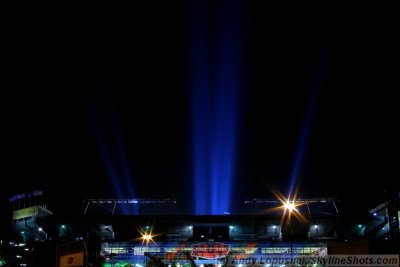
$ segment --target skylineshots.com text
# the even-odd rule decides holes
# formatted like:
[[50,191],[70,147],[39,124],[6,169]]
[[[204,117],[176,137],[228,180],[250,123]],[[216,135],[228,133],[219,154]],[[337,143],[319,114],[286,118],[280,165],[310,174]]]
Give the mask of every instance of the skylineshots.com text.
[[243,267],[274,266],[290,265],[301,266],[305,266],[314,265],[330,267],[339,266],[360,266],[358,267],[367,266],[380,266],[384,267],[395,266],[399,266],[399,255],[340,255],[318,256],[301,256],[279,255],[272,256],[245,257],[231,257],[221,258],[219,262],[221,266],[228,267],[239,266]]

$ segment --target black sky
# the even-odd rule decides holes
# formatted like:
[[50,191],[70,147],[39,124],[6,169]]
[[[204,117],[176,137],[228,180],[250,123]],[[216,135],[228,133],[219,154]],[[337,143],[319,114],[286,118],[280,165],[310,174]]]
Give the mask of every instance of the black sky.
[[[112,197],[111,184],[94,137],[87,110],[94,112],[111,149],[112,123],[118,126],[136,189],[144,197],[175,197],[182,201],[190,196],[192,172],[190,98],[187,37],[190,30],[186,5],[181,2],[167,3],[138,3],[128,9],[103,9],[99,12],[85,9],[80,12],[12,12],[3,32],[2,127],[2,150],[3,166],[1,194],[3,200],[14,194],[41,188],[49,195],[54,206],[56,202],[80,201],[85,197]],[[243,5],[244,61],[246,72],[241,74],[246,86],[241,95],[237,152],[234,175],[237,183],[242,185],[237,198],[263,197],[267,188],[263,185],[266,179],[284,190],[290,175],[316,70],[323,67],[323,78],[318,90],[317,102],[299,179],[302,194],[306,196],[337,196],[375,204],[385,189],[398,189],[398,135],[399,114],[398,47],[396,21],[386,12],[371,11],[366,14],[341,12],[339,17],[321,11],[302,13],[262,6],[253,1]],[[217,15],[211,4],[207,27],[212,27]],[[327,47],[326,59],[321,65],[320,54]]]

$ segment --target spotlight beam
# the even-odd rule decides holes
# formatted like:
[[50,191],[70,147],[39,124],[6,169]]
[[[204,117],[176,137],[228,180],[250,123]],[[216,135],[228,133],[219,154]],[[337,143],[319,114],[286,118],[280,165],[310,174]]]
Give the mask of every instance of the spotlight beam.
[[[240,12],[240,5],[226,2],[218,15],[216,27],[207,27],[213,20],[207,19],[210,15],[206,4],[201,1],[195,1],[190,4],[191,14],[190,18],[191,28],[191,38],[190,57],[192,99],[193,137],[194,194],[195,214],[224,214],[230,211],[230,206],[232,195],[233,175],[237,122],[239,82],[240,52],[240,28],[238,16]],[[209,40],[215,34],[216,39]]]
[[294,190],[295,185],[298,184],[298,178],[300,174],[305,152],[305,148],[307,144],[309,135],[311,129],[313,117],[315,112],[317,99],[317,94],[323,78],[324,70],[326,63],[327,53],[329,41],[327,38],[325,45],[321,51],[319,60],[314,77],[312,84],[311,92],[310,96],[308,100],[308,104],[303,127],[301,132],[298,146],[296,152],[293,166],[289,182],[289,190],[288,194],[291,195]]

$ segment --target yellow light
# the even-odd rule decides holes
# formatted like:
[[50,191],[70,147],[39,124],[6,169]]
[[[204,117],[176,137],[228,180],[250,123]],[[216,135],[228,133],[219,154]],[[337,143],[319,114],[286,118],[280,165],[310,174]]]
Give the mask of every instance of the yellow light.
[[147,246],[150,242],[154,243],[156,242],[152,239],[157,235],[153,235],[152,230],[152,228],[148,229],[150,227],[146,227],[146,231],[145,229],[138,229],[139,232],[141,236],[138,239],[142,240],[142,244],[144,244],[144,242]]
[[308,203],[304,201],[300,202],[296,201],[298,193],[298,185],[293,192],[288,195],[290,196],[284,196],[273,184],[267,183],[267,185],[272,194],[281,202],[281,205],[272,208],[267,210],[266,212],[272,212],[283,211],[281,219],[281,227],[284,223],[285,220],[288,225],[291,221],[291,217],[293,216],[297,219],[306,223],[307,219],[300,213],[300,209],[297,208]]
[[152,240],[152,235],[147,233],[144,233],[143,237],[142,235],[142,239],[146,242],[148,242]]
[[301,214],[297,207],[298,207],[305,204],[303,203],[296,202],[296,196],[292,198],[281,199],[281,201],[282,205],[280,206],[283,211],[283,212],[281,220],[281,225],[286,220],[286,224],[290,224],[292,220],[292,215],[301,221],[305,222],[306,218]]
[[287,201],[285,203],[284,201],[284,206],[285,210],[288,210],[289,212],[293,212],[291,211],[295,210],[295,204],[293,202]]

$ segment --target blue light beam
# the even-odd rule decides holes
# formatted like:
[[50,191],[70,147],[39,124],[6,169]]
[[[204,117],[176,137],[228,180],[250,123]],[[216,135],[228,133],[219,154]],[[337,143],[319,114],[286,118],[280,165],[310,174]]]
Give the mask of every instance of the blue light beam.
[[[109,121],[111,125],[113,135],[116,146],[118,158],[120,164],[123,180],[123,187],[127,191],[123,190],[122,192],[125,198],[136,198],[136,195],[133,189],[132,178],[125,151],[120,130],[119,129],[117,117],[112,104],[111,97],[107,90],[106,85],[103,92],[104,92],[110,120]],[[136,204],[130,214],[138,214],[138,209]]]
[[233,179],[233,164],[235,156],[235,149],[237,118],[237,108],[239,81],[239,60],[240,56],[239,41],[239,18],[238,13],[240,9],[235,1],[222,1],[218,15],[218,27],[209,27],[207,18],[208,12],[205,2],[200,1],[193,4],[192,16],[191,55],[191,73],[193,133],[194,196],[195,214],[222,214],[229,212]]
[[[100,128],[97,117],[95,113],[95,107],[91,102],[86,96],[86,105],[87,113],[89,117],[89,121],[92,128],[97,146],[100,152],[101,157],[105,165],[108,175],[111,179],[112,185],[116,194],[118,198],[123,198],[123,191],[119,182],[118,176],[110,155],[111,154],[106,145],[105,139]],[[128,211],[124,205],[123,208],[123,213],[128,215]]]
[[302,165],[304,159],[305,149],[307,145],[308,141],[309,134],[312,126],[313,117],[315,112],[318,92],[322,81],[325,67],[329,41],[329,39],[325,39],[326,43],[322,49],[315,73],[313,81],[310,95],[308,101],[304,124],[301,132],[299,141],[295,156],[295,158],[290,178],[288,197],[291,198],[295,193],[295,189],[298,185],[298,178],[301,171]]

